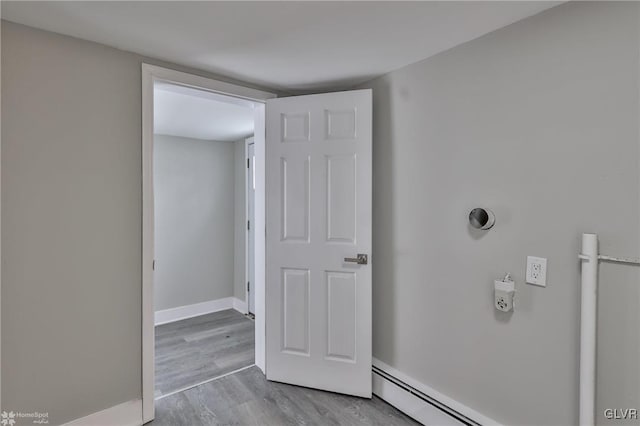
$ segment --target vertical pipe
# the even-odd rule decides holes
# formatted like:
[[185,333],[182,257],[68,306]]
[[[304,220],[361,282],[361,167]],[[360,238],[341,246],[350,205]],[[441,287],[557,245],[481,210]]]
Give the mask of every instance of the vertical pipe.
[[596,234],[582,234],[582,252],[583,257],[581,272],[581,313],[580,368],[580,402],[579,424],[583,426],[595,426],[595,392],[596,370],[596,323],[597,301],[598,257],[598,238]]

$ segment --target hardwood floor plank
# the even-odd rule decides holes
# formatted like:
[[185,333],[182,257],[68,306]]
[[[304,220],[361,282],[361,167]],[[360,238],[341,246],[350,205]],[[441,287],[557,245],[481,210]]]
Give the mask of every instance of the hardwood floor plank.
[[156,418],[150,425],[155,426],[267,425],[325,425],[356,426],[367,425],[394,426],[417,425],[415,421],[376,397],[370,400],[268,381],[257,367],[251,367],[180,392],[176,391],[254,364],[254,323],[235,310],[226,310],[156,327],[156,396],[177,392],[156,401]]
[[254,341],[254,322],[234,310],[227,310],[162,325],[156,327],[155,360],[156,388],[156,397],[182,389],[252,364],[254,363],[255,350]]
[[374,396],[371,400],[267,381],[260,370],[255,366],[167,397],[156,402],[156,419],[151,424],[152,426],[243,425],[349,425],[357,426],[366,425],[393,426],[417,425],[418,423],[398,410]]

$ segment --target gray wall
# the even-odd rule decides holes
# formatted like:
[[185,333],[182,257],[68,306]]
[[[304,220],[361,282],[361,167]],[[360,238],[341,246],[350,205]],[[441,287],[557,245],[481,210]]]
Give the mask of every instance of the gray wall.
[[234,234],[234,247],[235,251],[234,260],[234,297],[246,302],[246,273],[245,269],[246,247],[246,180],[246,170],[245,139],[234,142],[235,185],[234,192],[235,213]]
[[2,385],[3,409],[48,412],[53,425],[140,397],[141,392],[141,340],[139,326],[141,319],[141,165],[140,59],[124,52],[2,22]]
[[141,397],[141,232],[141,61],[208,76],[203,73],[145,58],[101,45],[2,21],[2,400],[4,408],[22,411],[49,411],[51,424],[57,424]]
[[[561,6],[365,84],[374,92],[374,357],[504,424],[566,425],[577,424],[580,278],[578,256],[581,232],[598,232],[603,252],[639,257],[639,187],[638,110],[639,45],[638,5],[630,3],[576,3]],[[598,412],[607,407],[638,407],[639,402],[639,277],[636,267],[604,265],[601,272],[598,369]],[[492,281],[509,271],[517,281],[517,307],[512,316],[493,310]],[[548,257],[547,289],[524,284],[526,255]],[[498,219],[495,228],[485,233],[471,231],[467,226],[467,213],[479,204],[493,209]]]
[[233,296],[234,268],[234,209],[235,193],[234,142],[209,141],[161,135],[154,135],[155,257],[154,294],[156,311]]

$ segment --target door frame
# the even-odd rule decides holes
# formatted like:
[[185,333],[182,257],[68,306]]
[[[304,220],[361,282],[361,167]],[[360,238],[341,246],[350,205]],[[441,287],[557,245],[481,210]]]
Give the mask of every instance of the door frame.
[[[245,286],[245,298],[246,306],[245,313],[250,314],[250,305],[249,301],[250,293],[248,284],[249,280],[249,267],[250,263],[249,258],[249,236],[250,230],[246,228],[244,233],[245,249],[244,253],[245,257],[245,280],[244,278]],[[245,198],[245,223],[248,223],[250,219],[249,206],[249,180],[250,174],[249,167],[245,167]],[[249,145],[254,144],[254,156],[255,154],[255,135],[244,139],[244,157],[245,161],[249,160]],[[255,193],[254,195],[254,204],[255,202]],[[251,226],[256,225],[253,222]],[[254,262],[255,260],[255,254],[254,256]],[[254,267],[254,273],[255,271],[255,265]],[[255,239],[254,244],[255,246]]]
[[[142,251],[142,319],[141,323],[142,339],[142,382],[143,424],[153,420],[155,407],[154,392],[155,377],[154,364],[155,327],[154,320],[154,217],[153,172],[154,101],[153,94],[155,82],[164,82],[211,92],[254,103],[255,117],[255,145],[257,184],[255,200],[256,212],[256,229],[265,229],[265,113],[265,104],[268,99],[276,98],[276,94],[182,72],[144,63],[141,68],[142,80]],[[256,315],[255,330],[256,364],[264,373],[265,369],[265,310],[264,299],[265,277],[265,232],[256,232],[255,252],[256,294]]]

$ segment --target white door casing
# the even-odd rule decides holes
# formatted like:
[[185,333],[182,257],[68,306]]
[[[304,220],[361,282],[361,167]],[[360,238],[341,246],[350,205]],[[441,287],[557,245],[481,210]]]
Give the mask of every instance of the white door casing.
[[[266,230],[266,377],[271,380],[371,398],[372,290],[371,258],[372,238],[372,94],[371,89],[267,100],[266,112]],[[368,264],[348,263],[344,258],[355,258],[358,253],[369,255]]]
[[247,250],[248,256],[248,263],[247,267],[248,271],[248,278],[247,276],[248,286],[247,309],[249,313],[255,314],[255,235],[255,158],[253,138],[250,138],[247,147],[248,171],[248,179],[246,187],[247,195],[247,202],[248,220],[249,224],[247,232],[248,234],[247,238],[248,246]]

